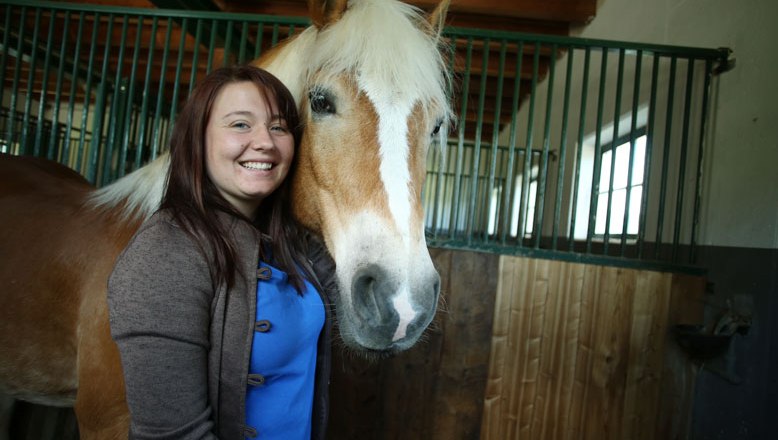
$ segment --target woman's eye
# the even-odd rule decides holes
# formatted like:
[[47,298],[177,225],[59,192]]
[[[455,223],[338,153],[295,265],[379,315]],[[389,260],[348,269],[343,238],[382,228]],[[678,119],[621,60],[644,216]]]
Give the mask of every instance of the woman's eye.
[[234,122],[234,123],[230,125],[234,128],[241,129],[246,129],[250,128],[249,124],[245,122],[241,121]]

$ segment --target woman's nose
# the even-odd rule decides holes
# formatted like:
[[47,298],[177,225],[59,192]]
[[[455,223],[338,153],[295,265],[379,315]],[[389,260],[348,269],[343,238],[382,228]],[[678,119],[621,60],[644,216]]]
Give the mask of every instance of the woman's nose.
[[272,136],[268,127],[261,126],[257,129],[252,141],[252,147],[256,149],[266,149],[273,148],[274,144]]

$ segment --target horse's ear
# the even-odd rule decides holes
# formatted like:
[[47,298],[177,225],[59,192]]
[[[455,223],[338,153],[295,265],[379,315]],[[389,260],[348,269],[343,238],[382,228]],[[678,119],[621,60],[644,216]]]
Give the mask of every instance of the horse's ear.
[[313,24],[320,29],[327,25],[335,22],[339,20],[347,8],[348,0],[308,0],[308,6],[310,18]]
[[451,1],[449,0],[442,0],[436,7],[429,15],[427,19],[435,35],[440,36],[445,26],[445,21],[448,9]]

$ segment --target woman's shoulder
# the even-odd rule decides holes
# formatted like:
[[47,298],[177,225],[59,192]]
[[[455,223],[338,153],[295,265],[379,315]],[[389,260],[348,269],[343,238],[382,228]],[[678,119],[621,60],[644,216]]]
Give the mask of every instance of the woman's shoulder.
[[144,222],[117,258],[109,279],[109,296],[121,296],[123,291],[138,297],[137,288],[140,282],[148,287],[144,290],[150,294],[160,289],[170,292],[178,285],[195,285],[209,287],[211,282],[208,264],[195,240],[173,221],[171,216],[163,212],[158,212]]
[[143,223],[135,233],[117,259],[117,266],[124,265],[135,266],[153,264],[163,265],[167,262],[186,260],[199,260],[200,248],[193,238],[183,228],[179,226],[168,211],[161,210],[155,213]]
[[170,212],[166,210],[159,210],[146,220],[141,225],[132,238],[128,246],[157,247],[168,247],[172,246],[181,248],[196,247],[196,245],[192,239],[177,223]]

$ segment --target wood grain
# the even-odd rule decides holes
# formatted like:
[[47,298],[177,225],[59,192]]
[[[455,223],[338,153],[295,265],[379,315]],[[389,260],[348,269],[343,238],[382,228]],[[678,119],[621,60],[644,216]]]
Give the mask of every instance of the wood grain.
[[695,368],[678,349],[670,335],[672,324],[701,322],[703,278],[677,274],[508,256],[500,257],[489,375],[484,398],[484,412],[480,438],[485,439],[657,439],[682,438],[688,427],[695,372]]

